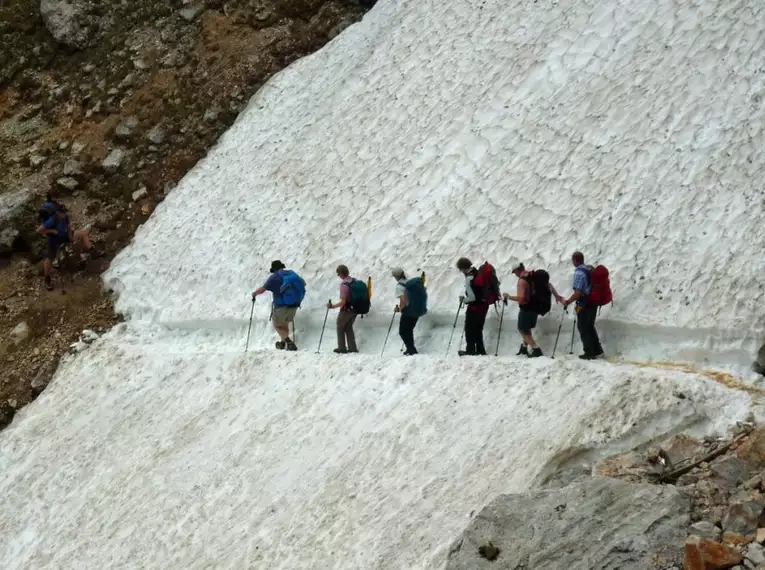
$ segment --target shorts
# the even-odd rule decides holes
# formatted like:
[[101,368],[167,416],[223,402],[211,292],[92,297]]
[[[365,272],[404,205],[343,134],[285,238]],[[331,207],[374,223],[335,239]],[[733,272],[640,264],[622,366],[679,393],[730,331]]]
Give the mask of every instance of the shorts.
[[297,311],[298,307],[285,307],[275,307],[273,313],[273,321],[275,326],[279,326],[288,324],[293,322]]
[[519,312],[518,319],[518,330],[523,333],[529,333],[535,328],[537,324],[538,316],[535,312],[527,310],[521,308]]
[[55,238],[56,239],[48,239],[46,255],[46,258],[50,260],[55,260],[58,252],[60,248],[64,246],[68,243],[68,239],[63,239],[63,240]]

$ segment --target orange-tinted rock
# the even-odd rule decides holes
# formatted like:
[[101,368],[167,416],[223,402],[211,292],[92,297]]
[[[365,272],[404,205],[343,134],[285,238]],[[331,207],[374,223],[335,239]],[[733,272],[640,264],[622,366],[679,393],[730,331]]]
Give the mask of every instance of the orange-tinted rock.
[[727,570],[739,564],[743,561],[743,557],[738,553],[729,548],[724,545],[711,540],[698,538],[700,537],[692,536],[686,539],[684,555],[684,570]]

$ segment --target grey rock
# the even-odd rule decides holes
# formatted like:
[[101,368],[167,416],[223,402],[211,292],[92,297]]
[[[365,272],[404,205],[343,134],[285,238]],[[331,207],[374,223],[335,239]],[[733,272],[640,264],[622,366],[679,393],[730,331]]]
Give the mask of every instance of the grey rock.
[[138,80],[136,74],[131,72],[126,75],[120,83],[118,87],[123,88],[131,87],[137,84]]
[[71,149],[72,155],[78,156],[84,149],[86,147],[85,143],[78,142],[74,142],[72,146],[72,151]]
[[125,154],[122,149],[117,148],[111,151],[109,155],[106,157],[102,163],[102,167],[105,172],[110,173],[114,173],[118,171],[124,159]]
[[142,186],[139,189],[132,193],[132,198],[134,202],[140,200],[148,195],[148,192],[146,188]]
[[69,147],[69,142],[67,141],[61,141],[58,145],[58,150],[63,151],[67,150]]
[[135,69],[140,70],[145,70],[149,69],[150,66],[143,60],[139,58],[137,58],[132,60],[133,65]]
[[82,173],[82,166],[80,162],[74,159],[68,159],[65,163],[63,167],[63,174],[66,176],[74,176],[78,175]]
[[188,22],[191,22],[196,19],[199,14],[204,10],[204,5],[198,4],[181,9],[179,13],[182,18]]
[[707,539],[713,540],[719,542],[722,535],[722,529],[710,522],[706,521],[701,521],[694,523],[691,527],[691,534]]
[[165,139],[165,132],[159,125],[155,125],[147,134],[147,139],[152,143],[156,145],[162,144]]
[[0,229],[0,255],[5,256],[10,255],[13,251],[13,245],[16,239],[21,234],[15,227],[9,226]]
[[34,167],[38,167],[46,161],[46,157],[42,155],[38,154],[34,153],[36,154],[32,154],[29,158],[29,161],[30,165]]
[[31,382],[30,385],[34,392],[38,394],[42,392],[46,388],[57,368],[57,361],[54,357],[50,357],[40,367]]
[[76,49],[85,49],[94,43],[97,38],[100,26],[100,19],[93,14],[93,4],[88,0],[40,0],[40,12],[44,25],[57,42]]
[[746,537],[755,538],[757,530],[759,518],[763,513],[763,505],[756,501],[748,501],[741,503],[735,503],[729,506],[728,511],[723,521],[723,530],[727,533],[732,533]]
[[748,545],[745,557],[750,561],[756,565],[765,564],[765,552],[762,545],[755,542]]
[[204,113],[203,119],[205,122],[212,123],[218,120],[221,110],[218,106],[209,109]]
[[21,322],[12,329],[10,333],[10,337],[14,344],[18,345],[27,340],[31,332],[29,327],[26,322]]
[[83,67],[83,71],[88,74],[93,72],[94,71],[96,67],[94,64],[90,63],[88,63]]
[[[500,569],[590,570],[594,568],[631,570],[682,565],[682,553],[678,546],[683,542],[689,520],[690,503],[687,496],[672,487],[663,487],[645,484],[633,484],[610,478],[595,478],[559,489],[514,495],[501,495],[481,511],[450,549],[445,568],[449,570]],[[490,565],[482,554],[490,541],[499,551],[496,560]]]
[[65,177],[61,177],[57,179],[56,184],[60,187],[65,189],[71,191],[75,190],[79,185],[78,181],[76,179],[66,176]]
[[750,470],[748,464],[740,458],[733,456],[727,456],[720,460],[715,462],[710,465],[710,470],[714,475],[717,483],[724,489],[728,491],[732,491],[739,485],[747,480],[750,475]]
[[129,139],[132,134],[132,130],[125,125],[121,124],[116,127],[115,132],[115,137],[122,140]]

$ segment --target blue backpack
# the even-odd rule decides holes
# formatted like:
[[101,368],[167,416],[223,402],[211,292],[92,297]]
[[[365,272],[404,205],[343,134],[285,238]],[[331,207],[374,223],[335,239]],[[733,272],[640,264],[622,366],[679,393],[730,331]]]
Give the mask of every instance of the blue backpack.
[[274,305],[292,307],[299,307],[304,299],[306,291],[304,281],[298,274],[291,270],[282,270],[280,273],[282,278],[282,282],[279,294],[274,297]]
[[404,285],[406,293],[406,304],[402,312],[403,315],[419,318],[427,313],[427,292],[421,278],[417,277],[408,280]]

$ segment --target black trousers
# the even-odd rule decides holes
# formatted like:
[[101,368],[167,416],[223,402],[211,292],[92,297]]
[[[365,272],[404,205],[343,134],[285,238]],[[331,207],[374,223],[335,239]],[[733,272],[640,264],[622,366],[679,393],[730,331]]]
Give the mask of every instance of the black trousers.
[[472,310],[468,308],[465,318],[465,326],[466,352],[470,354],[486,355],[486,352],[483,339],[483,330],[488,310]]
[[595,327],[595,323],[598,307],[594,305],[584,307],[577,313],[577,327],[579,331],[582,344],[583,344],[584,354],[588,356],[598,356],[604,352],[600,343],[598,334]]
[[418,320],[418,317],[408,316],[402,314],[400,319],[399,330],[399,334],[406,347],[406,352],[412,354],[417,353],[414,343],[414,339],[413,332]]

